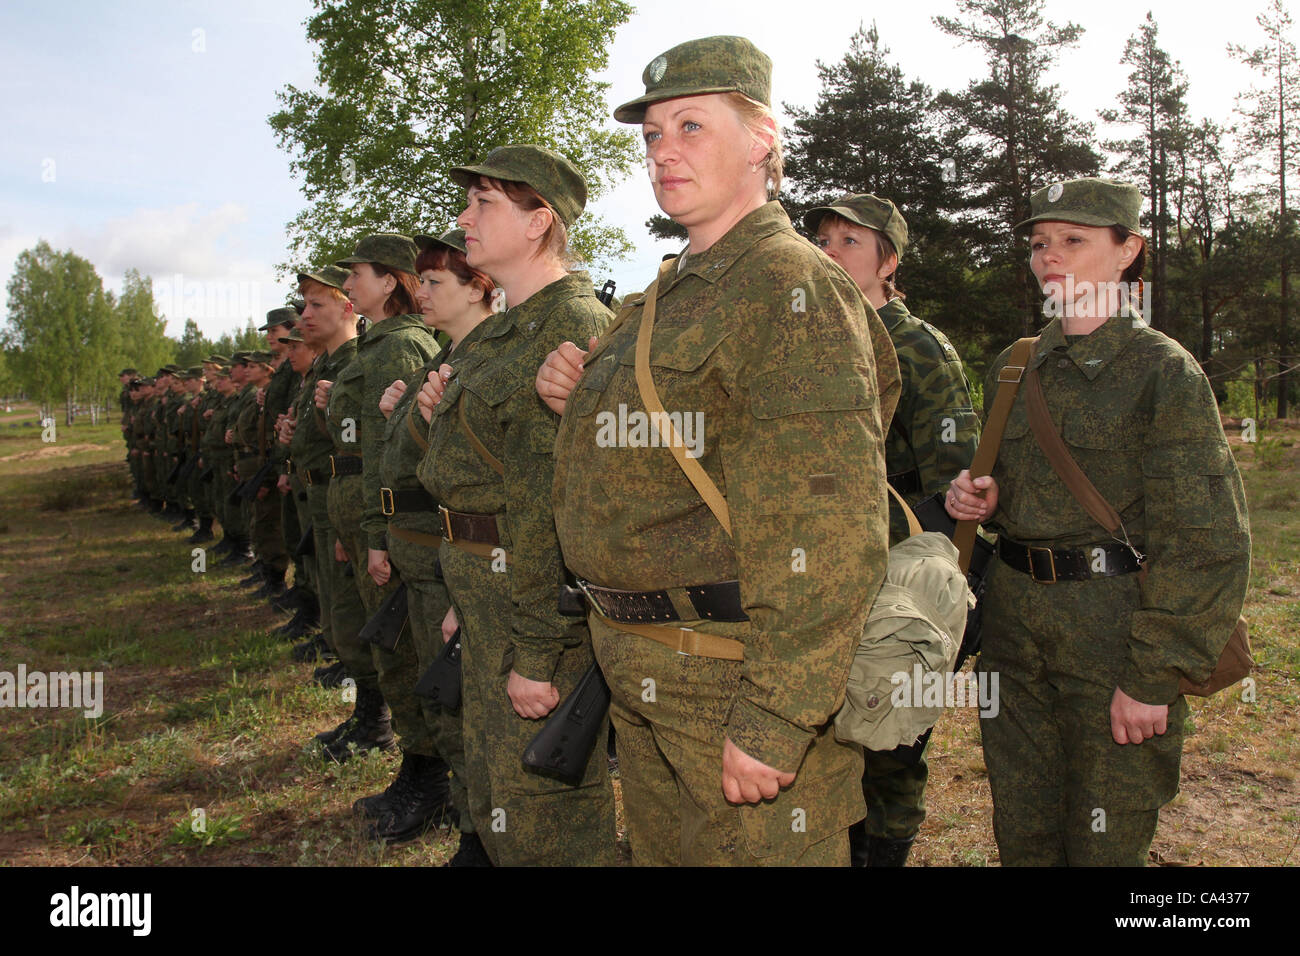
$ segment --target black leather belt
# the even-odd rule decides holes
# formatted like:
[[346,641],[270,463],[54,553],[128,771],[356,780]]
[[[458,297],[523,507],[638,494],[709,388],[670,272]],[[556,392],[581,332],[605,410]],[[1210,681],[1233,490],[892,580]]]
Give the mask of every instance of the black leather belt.
[[329,459],[331,477],[336,477],[363,474],[363,461],[361,456],[357,455],[337,456],[331,455]]
[[380,487],[380,494],[381,511],[386,516],[392,516],[397,513],[422,512],[432,512],[436,510],[437,505],[433,498],[423,489],[415,489],[395,490],[385,487]]
[[922,486],[918,470],[914,469],[907,472],[896,474],[887,475],[887,482],[901,495],[918,493],[922,490]]
[[437,509],[441,522],[441,534],[449,543],[458,541],[491,545],[500,545],[496,522],[496,515],[481,515],[453,512],[439,505]]
[[308,486],[320,484],[328,484],[331,479],[331,475],[329,470],[325,468],[299,468],[298,471],[305,479]]
[[1074,581],[1132,573],[1140,571],[1140,564],[1132,549],[1122,543],[1111,543],[1078,549],[1055,549],[1025,545],[1000,536],[997,545],[998,557],[1007,565],[1017,571],[1028,574],[1038,583],[1053,583],[1057,581]]
[[[658,623],[682,619],[673,602],[669,589],[650,591],[632,591],[604,588],[579,579],[578,586],[602,615],[613,621],[623,623]],[[750,620],[743,611],[738,580],[672,589],[683,593],[698,618],[716,621],[733,622]]]

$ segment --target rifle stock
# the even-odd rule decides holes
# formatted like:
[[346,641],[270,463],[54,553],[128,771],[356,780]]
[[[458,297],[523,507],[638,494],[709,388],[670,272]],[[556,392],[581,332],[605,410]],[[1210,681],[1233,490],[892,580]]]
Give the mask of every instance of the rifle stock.
[[569,696],[549,715],[543,728],[530,743],[523,754],[523,763],[531,770],[543,775],[555,777],[572,786],[580,783],[597,740],[607,727],[607,715],[611,697],[609,689],[598,666],[593,662]]
[[434,704],[448,710],[454,710],[460,707],[461,691],[461,649],[460,630],[458,627],[451,639],[445,642],[441,650],[425,673],[416,684],[415,693],[430,700]]

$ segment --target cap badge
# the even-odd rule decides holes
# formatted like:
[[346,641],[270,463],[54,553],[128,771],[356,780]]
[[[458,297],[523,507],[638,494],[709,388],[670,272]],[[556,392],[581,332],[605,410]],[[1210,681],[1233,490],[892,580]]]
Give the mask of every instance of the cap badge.
[[648,70],[648,74],[652,83],[656,83],[660,82],[665,74],[667,66],[667,60],[662,54],[651,61]]
[[1059,183],[1054,183],[1049,188],[1047,194],[1048,201],[1055,203],[1060,199],[1063,193],[1063,184]]

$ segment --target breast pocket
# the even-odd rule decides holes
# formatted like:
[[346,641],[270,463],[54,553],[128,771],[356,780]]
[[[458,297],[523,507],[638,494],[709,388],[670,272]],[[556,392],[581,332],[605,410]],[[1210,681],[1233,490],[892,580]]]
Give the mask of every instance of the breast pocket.
[[573,414],[579,417],[586,417],[595,411],[604,392],[620,366],[618,354],[607,344],[591,354],[584,360],[584,373],[569,398]]
[[1079,467],[1105,499],[1121,514],[1142,498],[1143,491],[1142,470],[1142,454],[1147,438],[1144,416],[1130,412],[1079,407],[1065,410],[1060,434]]

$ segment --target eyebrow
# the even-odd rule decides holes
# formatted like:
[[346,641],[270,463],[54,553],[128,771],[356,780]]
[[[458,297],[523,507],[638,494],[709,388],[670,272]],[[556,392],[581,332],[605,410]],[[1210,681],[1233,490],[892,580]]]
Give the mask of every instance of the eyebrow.
[[[687,104],[678,107],[664,118],[670,121],[685,112],[692,110],[704,110],[697,104]],[[643,121],[643,126],[650,125],[659,125],[651,121]]]

